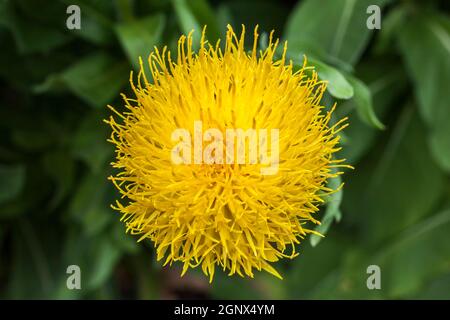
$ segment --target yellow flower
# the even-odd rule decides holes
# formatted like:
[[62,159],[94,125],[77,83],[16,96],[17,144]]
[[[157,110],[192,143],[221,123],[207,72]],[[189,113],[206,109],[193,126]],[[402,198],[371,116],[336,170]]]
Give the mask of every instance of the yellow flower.
[[[191,267],[200,266],[212,282],[216,264],[233,275],[254,277],[254,269],[263,270],[282,278],[270,264],[282,258],[296,257],[296,246],[307,234],[315,232],[305,226],[309,222],[320,224],[314,217],[325,195],[335,191],[326,187],[327,179],[342,174],[333,168],[344,167],[343,160],[334,160],[332,154],[339,150],[337,132],[346,126],[345,119],[329,126],[332,111],[326,112],[320,102],[327,84],[318,80],[317,73],[305,63],[300,70],[294,71],[292,61],[286,61],[286,43],[279,59],[274,58],[278,40],[273,41],[271,32],[268,47],[262,51],[257,50],[258,35],[256,26],[251,51],[246,51],[244,44],[245,27],[239,38],[229,25],[224,48],[219,43],[212,45],[205,40],[205,29],[202,34],[198,54],[192,50],[192,33],[179,39],[177,57],[174,61],[166,48],[152,52],[148,59],[151,81],[147,78],[143,62],[135,85],[132,72],[130,81],[135,97],[129,98],[123,95],[127,110],[122,113],[111,107],[117,116],[105,121],[112,126],[111,142],[116,146],[116,161],[112,164],[120,172],[110,178],[122,195],[123,202],[112,207],[120,211],[128,233],[140,236],[139,240],[150,239],[156,248],[157,260],[165,258],[165,265],[179,260],[183,265],[182,275]],[[260,157],[251,163],[249,154],[245,155],[245,163],[223,161],[194,163],[186,161],[196,157],[198,146],[188,150],[181,162],[175,163],[172,158],[175,144],[173,133],[180,128],[186,128],[191,137],[196,135],[194,122],[203,123],[200,136],[209,128],[217,128],[224,136],[227,129],[279,130],[279,141],[259,141],[258,150],[270,148],[270,156],[279,156],[273,174],[263,174],[261,169],[268,166]],[[227,152],[223,143],[214,153]],[[270,147],[278,144],[278,155]],[[193,147],[185,141],[182,146]]]

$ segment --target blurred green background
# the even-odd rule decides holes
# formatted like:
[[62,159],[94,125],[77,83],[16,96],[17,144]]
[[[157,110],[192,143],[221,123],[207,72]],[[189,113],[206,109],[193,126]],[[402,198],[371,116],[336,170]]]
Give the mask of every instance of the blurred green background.
[[[24,298],[151,299],[164,298],[345,299],[450,298],[450,26],[449,1],[328,0],[279,1],[189,0],[94,0],[74,1],[0,0],[0,298]],[[128,93],[129,70],[136,67],[138,55],[147,56],[153,45],[175,47],[179,34],[208,25],[208,38],[213,41],[222,36],[228,22],[238,31],[242,23],[250,30],[258,23],[262,33],[276,29],[276,36],[289,42],[288,55],[296,63],[301,63],[304,53],[317,69],[321,78],[330,82],[323,104],[338,103],[336,119],[348,115],[350,126],[343,134],[343,154],[356,169],[343,175],[344,191],[334,195],[320,213],[323,224],[320,230],[327,236],[319,242],[315,237],[305,240],[300,247],[300,256],[291,261],[282,261],[274,265],[284,277],[283,281],[258,272],[254,280],[229,277],[218,271],[212,285],[195,269],[180,279],[180,267],[163,268],[156,261],[151,243],[135,243],[136,238],[125,234],[120,218],[109,206],[118,195],[106,178],[111,173],[110,162],[113,158],[113,146],[106,142],[110,129],[101,121],[109,115],[106,104],[121,106],[120,92]],[[75,3],[81,8],[81,30],[68,30],[66,7]],[[81,268],[81,290],[68,290],[66,268],[73,263]],[[367,290],[368,265],[380,265],[382,290]],[[369,30],[366,25],[369,4],[381,7],[381,30]]]

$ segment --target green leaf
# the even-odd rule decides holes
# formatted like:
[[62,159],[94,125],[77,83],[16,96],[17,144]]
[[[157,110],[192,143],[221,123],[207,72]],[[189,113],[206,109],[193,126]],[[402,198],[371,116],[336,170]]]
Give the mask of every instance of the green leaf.
[[[394,61],[390,61],[384,58],[381,60],[371,60],[359,65],[356,75],[360,79],[367,83],[373,99],[373,104],[377,109],[377,113],[384,119],[393,106],[393,102],[397,99],[407,86],[406,77],[401,67]],[[382,132],[373,126],[369,126],[361,120],[359,113],[353,112],[357,107],[354,99],[351,99],[337,105],[336,112],[336,118],[340,119],[346,116],[350,117],[347,123],[351,124],[344,131],[347,139],[343,143],[343,147],[339,157],[347,159],[349,163],[356,164],[366,152],[370,150],[377,138]]]
[[326,64],[315,59],[308,59],[310,63],[314,66],[320,78],[328,82],[327,89],[331,95],[339,99],[350,99],[354,94],[354,90],[352,86],[343,75],[340,71]]
[[107,140],[109,133],[108,125],[103,122],[103,119],[106,118],[106,110],[93,110],[85,116],[73,136],[72,143],[72,154],[77,158],[85,162],[94,173],[99,173],[105,166],[112,155],[113,151],[113,146]]
[[195,31],[193,35],[194,39],[193,42],[193,46],[196,50],[199,46],[199,42],[201,33],[204,26],[207,26],[207,31],[206,35],[210,42],[215,43],[220,37],[220,30],[218,24],[218,20],[214,12],[206,0],[172,0],[172,4],[176,15],[178,23],[182,32],[186,35],[190,33],[193,29]]
[[55,152],[50,152],[45,155],[43,160],[45,169],[48,175],[51,177],[55,184],[55,190],[53,196],[48,205],[50,209],[55,208],[61,201],[70,191],[74,182],[75,178],[75,163],[68,153],[64,151],[53,151]]
[[123,251],[129,253],[134,253],[138,252],[141,247],[141,244],[137,243],[137,239],[130,235],[126,233],[126,227],[121,220],[120,222],[119,216],[116,216],[117,219],[113,222],[110,229],[110,233],[111,241],[113,242],[114,246],[119,248]]
[[221,29],[219,30],[225,29],[228,24],[233,25],[235,25],[232,15],[231,11],[228,5],[222,3],[219,6],[216,10],[216,14],[217,24]]
[[[437,17],[419,17],[410,18],[398,34],[403,55],[408,71],[412,77],[415,86],[421,114],[427,124],[432,124],[447,113],[447,104],[445,100],[440,98],[440,94],[446,90],[440,91],[447,87],[445,81],[450,75],[450,63],[448,59],[450,52],[450,40],[448,32]],[[422,41],[417,41],[418,37]]]
[[319,298],[332,298],[336,289],[334,281],[334,271],[339,268],[343,255],[351,246],[351,242],[345,239],[334,231],[337,231],[333,228],[327,236],[326,241],[321,242],[320,246],[313,247],[302,243],[299,248],[299,256],[289,262],[287,270],[281,274],[283,274],[285,285],[284,285],[289,294],[288,299],[308,299],[315,298],[321,291],[325,291],[329,295]]
[[108,233],[103,233],[95,237],[88,237],[71,230],[66,240],[64,250],[64,261],[66,261],[67,266],[73,264],[77,265],[81,268],[83,282],[82,283],[82,290],[92,291],[99,288],[104,285],[107,280],[111,276],[115,266],[120,258],[122,251],[112,242]]
[[[450,235],[447,231],[450,227],[450,209],[445,209],[419,221],[415,224],[397,234],[394,238],[384,242],[379,246],[375,247],[359,248],[351,255],[347,254],[345,265],[341,266],[342,272],[340,280],[341,285],[336,286],[337,290],[333,292],[333,297],[339,299],[364,299],[373,298],[396,299],[409,299],[419,297],[423,294],[424,285],[437,276],[448,273],[450,260],[448,253],[450,249]],[[369,276],[366,272],[368,265],[376,265],[380,267],[381,273],[381,290],[367,290],[366,281]]]
[[372,101],[372,95],[369,89],[365,83],[360,80],[356,78],[351,76],[347,76],[348,81],[350,82],[353,87],[354,91],[354,97],[355,103],[357,107],[357,111],[361,119],[367,124],[381,130],[385,128],[384,126],[378,118],[375,113]]
[[429,300],[444,300],[442,299],[449,300],[450,298],[450,292],[448,289],[450,286],[450,273],[448,273],[443,276],[439,276],[437,277],[423,289],[419,295],[418,299]]
[[387,12],[385,16],[382,21],[382,27],[380,31],[379,35],[376,40],[375,48],[375,52],[379,54],[385,53],[391,50],[393,43],[395,39],[397,30],[401,28],[401,23],[402,25],[407,17],[407,11],[405,7],[401,5],[398,5],[391,10]]
[[395,235],[398,231],[407,228],[421,219],[435,207],[443,195],[445,183],[445,175],[435,164],[430,154],[427,150],[425,129],[412,105],[407,105],[404,109],[393,130],[384,137],[377,146],[373,147],[365,162],[360,163],[354,172],[350,172],[346,178],[346,196],[343,202],[343,209],[347,217],[360,226],[361,238],[370,243],[377,243]]
[[373,31],[368,29],[366,25],[366,21],[369,16],[366,12],[368,6],[373,5],[377,5],[382,7],[389,1],[383,0],[324,0],[320,1],[310,0],[300,2],[289,17],[286,28],[285,37],[288,40],[291,50],[299,52],[305,50],[307,54],[310,48],[318,48],[322,51],[331,56],[352,65],[357,62],[366,46]]
[[[340,209],[340,205],[342,201],[343,195],[343,190],[342,188],[327,197],[327,206],[325,210],[325,213],[320,225],[315,228],[315,230],[323,235],[325,235],[334,220],[338,222],[342,216]],[[341,176],[334,177],[336,178],[331,178],[329,182],[327,187],[331,189],[336,190],[342,185],[342,180]],[[313,233],[310,238],[310,244],[314,247],[321,241],[322,237]]]
[[[12,198],[2,204],[0,217],[3,219],[17,219],[22,215],[26,214],[29,216],[36,214],[43,216],[47,213],[47,209],[44,205],[51,195],[52,189],[52,185],[39,162],[34,159],[33,165],[28,165],[25,170],[26,174],[25,181],[21,182],[22,178],[20,173],[15,182],[10,182],[14,190],[14,183],[23,183],[23,188],[17,197]],[[4,194],[8,194],[7,190]]]
[[160,15],[149,16],[139,20],[135,20],[115,26],[116,31],[121,44],[134,68],[137,70],[139,69],[139,57],[141,57],[145,64],[152,49],[160,43],[160,42],[165,22],[164,16],[159,14]]
[[47,53],[56,48],[61,46],[71,40],[71,35],[39,21],[30,19],[26,14],[24,14],[14,1],[5,0],[0,3],[0,25],[4,25],[9,29],[13,36],[17,45],[18,49],[21,54],[40,53]]
[[37,94],[42,94],[47,92],[64,93],[67,89],[64,82],[59,74],[51,74],[42,82],[37,84],[32,87],[32,91]]
[[[11,260],[11,266],[13,271],[9,278],[8,285],[7,299],[24,299],[37,298],[38,296],[45,297],[49,292],[51,284],[51,276],[48,268],[47,261],[43,255],[40,246],[35,242],[32,244],[33,248],[30,248],[31,241],[25,241],[23,237],[24,233],[17,230],[16,234],[14,234],[13,253]],[[38,245],[40,250],[31,251]]]
[[439,127],[432,131],[430,137],[429,142],[430,148],[434,157],[436,161],[442,168],[448,172],[450,172],[450,126],[443,123],[441,123]]
[[380,252],[379,257],[383,270],[391,273],[390,277],[391,281],[388,286],[389,293],[393,298],[402,297],[406,297],[415,292],[419,292],[424,282],[436,274],[449,271],[450,256],[448,254],[450,251],[450,237],[447,231],[450,227],[450,208],[431,216],[405,231],[393,245],[388,249]]
[[215,43],[220,37],[220,29],[218,24],[218,20],[214,11],[207,0],[189,0],[187,3],[190,9],[201,27],[207,25],[207,37],[210,42]]
[[25,167],[22,165],[0,165],[0,182],[1,180],[0,189],[0,203],[2,203],[13,199],[19,195],[22,190],[24,186],[25,178]]
[[[189,33],[194,29],[198,38],[200,33],[202,29],[200,25],[192,11],[189,7],[187,0],[171,0],[180,26],[183,33],[187,35]],[[193,44],[198,46],[198,42],[196,45],[196,41],[194,41]]]
[[58,282],[65,283],[65,269],[61,268],[61,235],[60,226],[55,220],[50,223],[42,223],[42,216],[38,222],[21,219],[17,220],[12,233],[11,260],[8,264],[11,271],[8,277],[7,288],[7,299],[50,299]]
[[450,32],[446,25],[449,19],[434,15],[413,17],[407,22],[398,34],[403,57],[406,63],[407,69],[413,80],[415,88],[414,92],[418,99],[420,113],[429,128],[430,144],[433,155],[439,165],[448,172],[450,172],[450,131],[448,123],[450,122],[450,110],[447,99],[443,98],[442,94],[447,91],[450,80],[450,62],[449,58],[450,52]]
[[90,263],[90,272],[87,285],[88,288],[97,288],[103,285],[105,282],[111,275],[115,266],[119,259],[121,254],[121,250],[115,246],[109,238],[102,238],[98,239],[95,239],[93,245],[95,249],[93,250],[92,254],[94,259],[94,263]]
[[107,104],[112,102],[118,95],[119,91],[128,80],[128,69],[126,63],[118,61],[105,53],[95,53],[83,59],[65,71],[62,75],[62,79],[71,91],[94,107],[103,107]]
[[88,236],[92,236],[97,234],[104,229],[114,216],[113,210],[109,207],[112,200],[113,193],[111,184],[107,180],[106,173],[86,175],[82,180],[79,186],[75,191],[67,212],[67,216],[74,222],[79,223],[84,233]]

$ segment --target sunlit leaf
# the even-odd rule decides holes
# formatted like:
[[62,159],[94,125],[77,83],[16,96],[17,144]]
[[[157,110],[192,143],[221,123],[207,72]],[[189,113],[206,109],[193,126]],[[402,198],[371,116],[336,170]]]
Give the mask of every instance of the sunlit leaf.
[[316,71],[317,71],[320,79],[328,81],[327,88],[331,95],[339,99],[347,99],[351,98],[354,94],[354,90],[352,86],[340,71],[324,63],[314,59],[309,59],[310,63],[314,66]]

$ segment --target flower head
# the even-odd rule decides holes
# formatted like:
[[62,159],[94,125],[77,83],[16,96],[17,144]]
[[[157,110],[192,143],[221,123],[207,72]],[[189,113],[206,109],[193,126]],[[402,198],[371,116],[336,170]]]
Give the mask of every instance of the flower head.
[[[194,52],[192,33],[179,39],[177,56],[175,61],[165,47],[161,52],[157,48],[149,55],[148,62],[151,78],[147,77],[143,61],[135,84],[131,73],[130,81],[135,97],[130,98],[123,96],[127,110],[122,113],[112,108],[116,115],[107,121],[112,127],[111,142],[116,146],[116,160],[112,165],[120,171],[110,178],[122,195],[122,200],[113,207],[120,211],[128,232],[140,236],[139,240],[149,239],[154,243],[158,260],[165,258],[165,264],[180,261],[183,265],[182,275],[191,267],[200,266],[212,282],[216,265],[230,273],[253,277],[254,269],[266,271],[281,278],[271,263],[283,258],[296,257],[296,245],[311,232],[306,223],[319,224],[314,216],[323,200],[323,195],[334,192],[326,187],[326,180],[339,174],[333,168],[343,166],[342,161],[333,159],[333,153],[339,150],[337,132],[346,126],[341,120],[330,126],[331,111],[326,112],[320,102],[327,84],[318,79],[317,73],[305,64],[296,72],[291,61],[286,61],[286,43],[279,59],[275,54],[278,44],[270,35],[268,47],[260,52],[257,47],[258,33],[255,27],[252,50],[247,51],[244,45],[245,27],[239,37],[229,25],[224,48],[219,42],[213,46],[207,42],[203,31],[198,52]],[[227,129],[254,129],[256,133],[230,147],[224,143]],[[174,131],[184,127],[189,140],[196,136],[202,138],[201,147],[189,141],[174,140]],[[255,158],[247,151],[253,142],[258,141]],[[178,162],[173,162],[173,155],[181,149],[185,152]],[[209,149],[211,158],[207,159],[207,144],[213,142],[220,143]],[[263,169],[271,165],[277,169],[265,175]],[[240,151],[244,151],[243,162],[236,161]],[[215,134],[206,134],[207,128],[215,128]],[[270,138],[262,133],[279,132]],[[200,163],[191,160],[200,157]],[[195,126],[200,121],[203,127]],[[262,160],[275,160],[271,163]],[[217,157],[224,154],[224,159]]]

